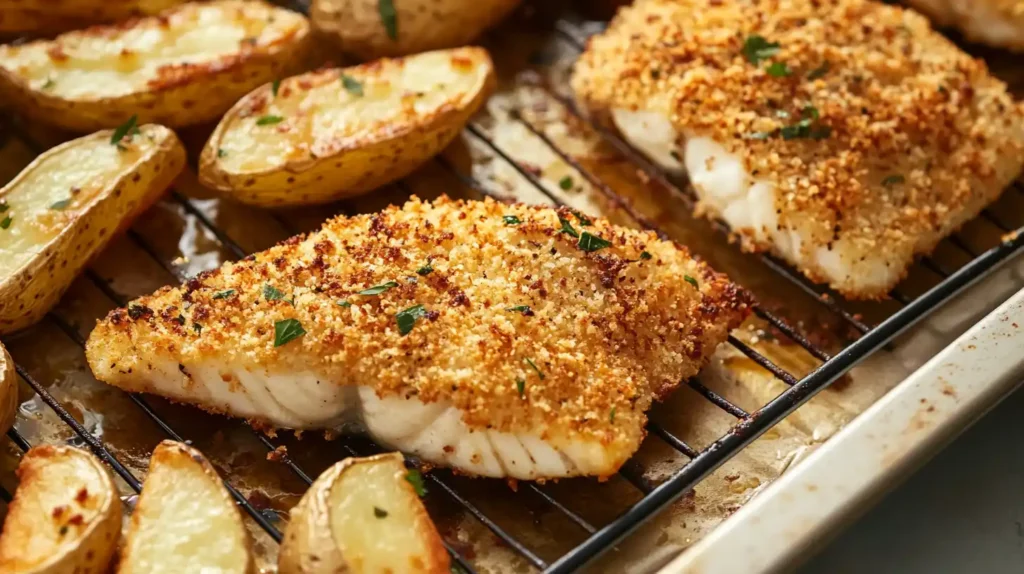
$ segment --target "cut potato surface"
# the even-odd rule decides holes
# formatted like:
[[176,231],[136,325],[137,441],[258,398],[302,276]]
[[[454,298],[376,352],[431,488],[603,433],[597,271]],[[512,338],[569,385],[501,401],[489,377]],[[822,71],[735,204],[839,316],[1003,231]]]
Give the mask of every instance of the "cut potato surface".
[[203,151],[200,161],[200,178],[206,185],[228,192],[237,201],[264,206],[322,203],[367,192],[404,176],[441,151],[453,139],[489,95],[494,85],[493,65],[485,49],[471,47],[427,53],[401,59],[383,60],[351,68],[321,70],[283,80],[276,90],[267,84],[244,97],[221,121]]
[[36,33],[67,30],[85,27],[90,24],[117,21],[133,17],[154,14],[181,3],[186,0],[49,0],[45,2],[38,0],[3,0],[0,4],[0,32],[11,32]]
[[380,0],[314,0],[310,12],[313,25],[347,52],[366,60],[382,57],[391,57],[465,45],[473,41],[487,29],[498,23],[519,4],[521,0],[404,0],[392,2],[393,12],[383,9]]
[[206,574],[250,573],[255,571],[248,535],[234,501],[215,470],[199,451],[178,442],[164,441],[153,452],[143,490],[131,518],[128,536],[118,570],[118,574],[165,574],[200,573]]
[[18,385],[17,376],[12,359],[4,346],[0,343],[0,434],[6,433],[13,425],[18,406]]
[[404,467],[402,454],[392,453],[366,458],[351,458],[338,463],[320,476],[292,512],[292,519],[281,548],[279,570],[281,574],[347,573],[352,574],[405,573],[449,573],[450,561],[442,541],[409,479],[409,471]]
[[127,226],[133,217],[154,202],[184,167],[185,151],[175,134],[163,126],[147,125],[113,144],[113,131],[101,132],[65,143],[44,153],[0,191],[0,333],[7,333],[35,322],[53,306],[88,260],[102,249],[118,230]]
[[67,33],[55,39],[0,47],[0,90],[17,110],[26,116],[77,132],[116,127],[134,114],[143,122],[156,122],[175,127],[212,121],[253,88],[296,69],[307,51],[309,26],[304,16],[257,1],[223,0],[207,3],[189,3],[154,16]]
[[22,459],[17,472],[20,482],[8,512],[0,540],[0,572],[11,574],[101,573],[106,571],[118,543],[122,519],[120,499],[107,469],[89,453],[72,447],[45,445],[29,450]]

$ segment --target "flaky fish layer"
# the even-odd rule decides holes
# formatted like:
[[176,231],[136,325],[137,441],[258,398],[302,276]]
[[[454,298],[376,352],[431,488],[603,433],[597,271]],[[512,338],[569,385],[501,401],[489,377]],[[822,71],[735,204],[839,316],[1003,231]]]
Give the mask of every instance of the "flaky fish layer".
[[578,100],[596,114],[609,116],[626,138],[664,167],[688,172],[706,213],[726,220],[748,249],[775,251],[816,281],[826,282],[848,297],[881,298],[902,278],[916,255],[930,252],[937,242],[974,216],[1020,174],[1024,158],[1024,109],[985,67],[930,28],[928,22],[915,12],[867,0],[817,2],[810,0],[643,0],[621,10],[606,32],[592,39],[577,65],[572,84]]
[[378,214],[334,218],[318,231],[196,277],[184,286],[164,289],[110,313],[90,335],[86,354],[96,378],[131,391],[150,392],[268,425],[292,428],[324,428],[357,421],[380,441],[437,463],[484,475],[538,478],[581,474],[610,475],[635,451],[644,435],[645,413],[652,401],[698,371],[716,347],[748,313],[749,301],[738,288],[674,243],[658,240],[654,234],[621,228],[562,209],[442,199],[431,204],[414,199],[401,208],[391,207]]

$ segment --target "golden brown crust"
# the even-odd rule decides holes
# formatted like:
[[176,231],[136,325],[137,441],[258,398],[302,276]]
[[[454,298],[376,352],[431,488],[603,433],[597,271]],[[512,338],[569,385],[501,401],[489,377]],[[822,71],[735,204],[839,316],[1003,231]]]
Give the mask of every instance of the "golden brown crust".
[[[594,38],[581,58],[572,82],[577,96],[593,110],[644,109],[664,112],[685,136],[710,137],[741,157],[749,174],[775,183],[780,228],[800,229],[814,239],[803,248],[826,246],[842,237],[860,254],[885,249],[907,265],[915,254],[929,251],[950,226],[977,212],[1019,174],[1024,157],[1024,107],[1012,101],[1004,84],[991,76],[983,62],[971,58],[934,31],[924,18],[914,12],[865,0],[829,2],[786,0],[719,2],[712,0],[644,0],[620,11],[607,32]],[[778,45],[778,51],[755,64],[743,54],[746,42],[756,35]],[[804,117],[813,119],[803,137],[784,139],[780,130],[796,125]],[[785,64],[789,75],[771,75],[767,69],[772,64]],[[766,249],[772,246],[747,241],[747,247]],[[822,277],[821,269],[807,268],[808,275]]]
[[[111,313],[91,335],[88,347],[89,364],[100,380],[118,381],[150,360],[169,357],[183,364],[212,364],[277,373],[311,371],[337,384],[368,385],[384,396],[414,396],[427,403],[449,399],[470,428],[543,433],[547,428],[565,437],[581,436],[608,443],[620,439],[635,441],[651,401],[696,373],[714,350],[750,311],[748,295],[676,244],[659,240],[651,233],[619,228],[599,218],[586,227],[568,210],[441,198],[433,204],[416,200],[377,214],[335,218],[317,233],[292,239],[266,251],[199,276],[182,287],[164,289]],[[579,234],[586,232],[611,241],[612,246],[587,254],[574,237],[560,231],[560,216]],[[275,349],[275,322],[296,318],[307,334]],[[396,314],[420,304],[426,312],[404,336],[398,329]],[[379,295],[357,295],[359,291],[391,281],[398,284]],[[266,300],[265,285],[281,290],[282,299]],[[506,224],[505,216],[517,217],[521,224]],[[523,380],[521,397],[516,380]]]

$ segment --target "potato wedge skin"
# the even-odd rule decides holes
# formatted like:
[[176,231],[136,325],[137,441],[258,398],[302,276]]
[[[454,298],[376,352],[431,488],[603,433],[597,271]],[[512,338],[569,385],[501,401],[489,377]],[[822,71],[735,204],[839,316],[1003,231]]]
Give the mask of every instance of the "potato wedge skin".
[[[240,98],[257,86],[296,72],[302,68],[312,46],[309,22],[299,14],[255,0],[218,0],[210,4],[189,3],[152,16],[67,33],[52,40],[42,40],[25,45],[0,47],[0,97],[19,113],[30,119],[78,133],[83,133],[117,127],[134,114],[140,123],[158,123],[174,128],[211,122],[217,119]],[[50,59],[49,68],[57,78],[66,65],[61,63],[64,47],[74,45],[91,37],[114,43],[142,32],[155,33],[174,28],[174,22],[181,21],[183,30],[193,25],[188,22],[189,15],[205,9],[223,11],[222,22],[237,17],[261,21],[287,21],[295,28],[276,42],[252,45],[243,40],[236,51],[196,64],[165,64],[160,67],[160,76],[133,86],[129,92],[117,95],[85,94],[73,97],[63,96],[35,80],[35,85],[20,69],[18,55],[26,50],[43,48]],[[124,56],[145,60],[146,50]]]
[[281,545],[278,562],[279,574],[361,574],[360,569],[348,563],[333,536],[330,519],[331,507],[329,502],[331,489],[344,473],[358,465],[384,463],[394,465],[396,471],[394,479],[418,501],[415,511],[419,534],[424,540],[428,548],[428,555],[417,572],[424,574],[440,574],[449,572],[450,560],[441,538],[411,485],[405,479],[407,472],[404,465],[404,457],[399,453],[386,453],[364,458],[349,458],[337,463],[321,474],[290,513],[291,517]]
[[[230,130],[243,129],[237,122],[270,99],[271,86],[263,86],[242,99],[226,114],[209,139],[199,158],[199,179],[209,187],[225,192],[233,199],[246,204],[267,207],[322,204],[363,194],[402,178],[442,151],[458,134],[472,115],[484,104],[496,85],[493,64],[488,53],[481,48],[467,47],[432,54],[449,54],[485,71],[479,84],[465,101],[452,100],[434,112],[396,119],[373,134],[358,141],[344,143],[339,151],[310,159],[289,160],[282,165],[244,172],[233,172],[226,169],[220,157],[221,144]],[[377,61],[353,68],[320,70],[291,78],[281,83],[282,94],[289,83],[321,85],[327,81],[340,92],[345,89],[339,77],[359,73],[371,75],[389,64],[416,65],[415,61],[428,53],[403,59]]]
[[338,44],[342,50],[366,60],[382,57],[402,56],[432,50],[451,48],[468,44],[504,18],[519,4],[521,0],[401,0],[395,2],[397,40],[391,39],[383,23],[377,0],[314,0],[309,14],[315,28]]
[[6,433],[13,425],[18,407],[18,381],[13,360],[4,346],[0,342],[0,433]]
[[[31,449],[22,459],[17,472],[20,483],[10,507],[0,540],[0,572],[15,574],[98,574],[106,572],[119,540],[122,521],[121,501],[110,475],[105,466],[88,452],[65,446],[43,445]],[[42,513],[29,500],[29,492],[41,488],[41,481],[54,481],[55,464],[67,467],[71,459],[80,463],[68,468],[66,496],[46,502],[51,511]],[[32,537],[52,528],[63,528],[75,537],[59,544],[42,561],[36,556],[26,555],[26,549],[41,543]],[[83,463],[101,485],[98,493],[74,484]],[[88,522],[76,525],[75,518],[77,508],[88,508],[96,511]]]
[[[257,568],[251,549],[251,542],[243,525],[234,500],[223,486],[221,477],[201,452],[185,444],[165,439],[154,450],[150,458],[149,473],[150,478],[163,467],[167,469],[174,468],[176,472],[190,472],[190,470],[182,470],[182,466],[196,464],[209,480],[218,486],[223,497],[222,504],[233,511],[239,528],[245,533],[244,539],[246,562],[239,565],[239,571],[249,574],[256,574]],[[133,550],[136,546],[135,534],[139,531],[142,518],[147,513],[149,508],[160,503],[159,497],[164,493],[154,493],[148,477],[131,518],[126,541],[122,549],[122,554],[117,570],[117,574],[151,574],[146,564],[138,565],[133,556]]]
[[115,2],[103,0],[59,0],[46,2],[45,6],[41,6],[39,0],[4,0],[0,5],[0,32],[13,33],[50,33],[82,28],[98,23],[113,22],[129,18],[154,14],[187,0],[119,0]]
[[[175,134],[163,126],[148,125],[141,128],[143,134],[153,136],[158,143],[155,149],[135,164],[134,169],[126,170],[93,200],[90,205],[28,262],[10,276],[0,277],[0,334],[6,334],[25,327],[37,321],[54,306],[74,279],[94,255],[98,254],[118,231],[127,227],[134,217],[150,206],[169,187],[185,165],[185,149]],[[42,154],[0,191],[0,199],[16,192],[21,182],[47,159],[76,146],[110,141],[112,131],[104,131],[65,143]]]

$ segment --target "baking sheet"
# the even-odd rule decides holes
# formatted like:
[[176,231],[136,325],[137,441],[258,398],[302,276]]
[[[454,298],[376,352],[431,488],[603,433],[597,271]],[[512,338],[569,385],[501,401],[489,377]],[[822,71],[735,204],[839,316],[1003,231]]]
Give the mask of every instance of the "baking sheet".
[[[143,215],[127,235],[116,240],[74,284],[50,318],[4,341],[14,357],[141,479],[145,476],[148,453],[165,435],[125,394],[92,379],[79,344],[99,318],[121,302],[233,259],[234,255],[203,222],[204,217],[247,252],[263,249],[297,232],[314,229],[326,218],[337,214],[375,211],[410,195],[476,197],[445,165],[476,178],[485,188],[525,202],[549,202],[547,198],[485,141],[467,131],[445,154],[446,162],[432,162],[404,182],[359,199],[322,208],[263,211],[222,201],[199,185],[194,175],[194,159],[209,132],[209,127],[181,132],[193,161],[173,195]],[[523,120],[548,136],[596,177],[630,200],[639,211],[752,291],[766,308],[781,314],[827,350],[835,351],[856,335],[819,303],[716,234],[707,222],[693,219],[677,197],[647,179],[582,123],[573,120],[547,90],[564,96],[564,76],[578,49],[565,35],[536,31],[556,29],[548,13],[527,8],[489,41],[504,83],[473,126],[555,195],[586,213],[606,215],[624,224],[636,224],[532,133]],[[953,308],[906,337],[891,350],[877,355],[754,443],[593,567],[596,572],[648,571],[699,539],[937,352],[943,345],[1022,285],[1022,270],[1009,267]],[[244,424],[147,396],[156,413],[203,452],[246,497],[284,529],[288,511],[306,488],[285,465],[267,459],[267,450]],[[586,538],[588,534],[527,490],[496,481],[449,477],[460,492],[547,561],[555,559]],[[480,572],[526,572],[533,568],[440,492],[431,492],[426,501],[445,538],[471,560]],[[721,348],[700,381],[746,409],[755,409],[783,390],[783,384],[728,346]],[[685,386],[651,412],[651,418],[698,449],[712,443],[736,421]],[[545,485],[547,492],[594,524],[605,524],[642,495],[621,477],[604,483],[580,478]],[[3,129],[4,144],[0,151],[0,176],[6,182],[38,152],[66,138],[37,125],[19,124]],[[754,319],[735,334],[797,376],[812,370],[819,362]],[[25,385],[17,428],[32,443],[80,441]],[[313,476],[347,454],[340,444],[309,433],[299,438],[283,433],[278,438],[294,461]],[[636,457],[648,480],[658,482],[687,461],[655,437],[649,437]],[[263,569],[273,571],[277,545],[248,518]],[[977,250],[998,240],[999,231],[980,221],[967,227],[963,239]],[[0,483],[11,492],[19,451],[7,441],[0,464]],[[899,289],[914,297],[940,278],[922,267]],[[871,323],[899,308],[894,302],[848,305]],[[970,257],[945,243],[935,257],[940,264],[954,269]],[[994,210],[1001,214],[1024,214],[1024,194],[1007,194]],[[575,34],[596,26],[568,23],[562,29]],[[564,191],[559,184],[568,175],[574,182]],[[523,122],[508,112],[520,109]]]

